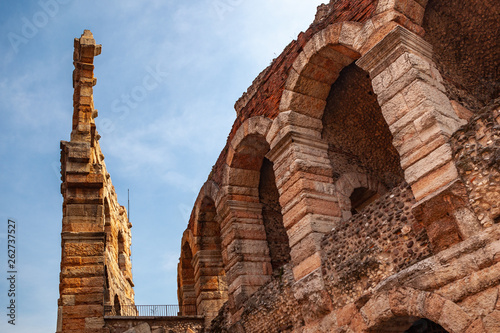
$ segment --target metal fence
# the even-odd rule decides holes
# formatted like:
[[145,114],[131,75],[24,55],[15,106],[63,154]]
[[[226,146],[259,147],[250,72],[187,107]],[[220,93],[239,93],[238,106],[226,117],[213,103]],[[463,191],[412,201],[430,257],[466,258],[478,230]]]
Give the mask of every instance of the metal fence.
[[132,317],[165,317],[188,316],[196,316],[196,305],[186,305],[182,306],[176,305],[124,305],[120,306],[110,307],[105,307],[105,316]]

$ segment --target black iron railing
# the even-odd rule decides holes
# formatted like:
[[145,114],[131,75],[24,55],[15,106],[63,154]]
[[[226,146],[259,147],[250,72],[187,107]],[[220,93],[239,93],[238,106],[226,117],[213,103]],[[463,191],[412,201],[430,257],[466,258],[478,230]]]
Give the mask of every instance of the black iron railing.
[[188,316],[196,316],[196,305],[186,305],[182,306],[176,305],[121,305],[123,306],[105,307],[105,316],[132,317],[165,317]]

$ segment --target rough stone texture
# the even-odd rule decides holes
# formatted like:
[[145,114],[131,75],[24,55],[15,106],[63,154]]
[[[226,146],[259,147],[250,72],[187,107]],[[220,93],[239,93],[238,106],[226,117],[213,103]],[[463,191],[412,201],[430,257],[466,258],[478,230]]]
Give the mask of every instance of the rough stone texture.
[[[291,332],[304,325],[301,314],[297,311],[298,305],[292,291],[293,277],[290,265],[286,265],[281,267],[279,271],[268,284],[257,291],[245,303],[245,307],[241,315],[240,322],[245,323],[244,327],[245,332],[265,333],[269,332]],[[226,314],[228,309],[221,308],[220,314],[212,323],[210,330],[212,332],[236,332],[237,328],[232,326]]]
[[[316,32],[320,31],[330,24],[337,22],[351,21],[358,22],[364,22],[372,15],[375,10],[376,0],[366,0],[353,2],[349,0],[341,0],[337,1],[331,1],[327,6],[327,16],[318,17],[308,30],[298,36],[296,40],[292,41],[278,57],[274,59],[271,65],[259,74],[252,84],[239,100],[235,103],[235,108],[238,116],[228,137],[228,145],[241,124],[247,119],[256,115],[263,115],[272,119],[278,115],[279,105],[287,77],[291,67],[297,56],[306,43]],[[213,168],[212,172],[214,181],[220,185],[222,172],[226,158],[228,146],[226,145]]]
[[355,172],[370,175],[390,188],[395,186],[403,180],[403,172],[400,165],[399,154],[392,145],[392,135],[383,117],[371,84],[368,74],[353,64],[342,70],[339,77],[332,86],[324,112],[322,137],[329,143],[328,153],[334,172],[334,180],[344,173]]
[[481,224],[485,227],[491,226],[494,223],[500,222],[500,209],[499,205],[500,191],[500,110],[498,107],[500,104],[500,100],[496,100],[496,107],[488,107],[479,115],[473,118],[469,123],[454,134],[452,138],[453,153],[456,165],[467,189],[470,204]]
[[479,112],[481,108],[487,105],[494,99],[498,98],[500,93],[500,72],[497,67],[500,57],[500,34],[498,26],[498,18],[500,14],[500,9],[496,0],[477,0],[465,1],[455,0],[447,1],[429,0],[426,9],[423,25],[426,33],[424,38],[434,46],[434,58],[443,77],[447,93],[450,98],[457,101],[473,112]]
[[137,318],[123,317],[125,318],[106,318],[106,323],[110,333],[200,333],[204,332],[204,318],[188,318],[184,317],[156,318],[155,317]]
[[[446,2],[435,0],[395,0],[361,1],[336,0],[319,7],[315,22],[283,51],[257,79],[236,104],[237,117],[224,148],[198,197],[181,243],[181,254],[178,270],[178,294],[182,315],[196,315],[170,331],[189,332],[199,330],[214,332],[416,332],[426,325],[441,333],[499,332],[500,250],[498,148],[499,110],[495,99],[498,93],[498,7],[488,2]],[[99,49],[88,35],[75,45],[85,45],[75,75],[75,113],[71,143],[62,143],[64,214],[58,332],[165,331],[167,326],[150,319],[103,318],[104,305],[119,305],[109,310],[122,313],[128,300],[133,301],[128,261],[130,238],[125,210],[118,206],[103,162],[93,119],[97,113],[92,106],[92,59]]]
[[331,277],[326,283],[335,305],[340,306],[353,302],[364,294],[372,291],[379,282],[399,271],[410,266],[431,255],[428,238],[422,225],[417,222],[411,212],[414,201],[411,191],[407,185],[401,185],[392,190],[357,214],[350,219],[337,224],[330,234],[326,235],[322,243],[324,256],[322,265],[325,276]]
[[100,54],[101,46],[96,44],[90,31],[85,30],[81,37],[75,40],[73,83],[74,89],[73,103],[74,107],[71,141],[61,141],[61,192],[63,196],[62,245],[62,252],[60,282],[59,314],[57,332],[109,332],[104,326],[103,311],[118,314],[121,308],[134,302],[134,295],[130,260],[131,224],[128,220],[125,208],[118,204],[115,190],[111,182],[98,141],[100,137],[96,130],[94,119],[98,111],[94,109],[92,91],[96,81],[93,75],[93,57]]

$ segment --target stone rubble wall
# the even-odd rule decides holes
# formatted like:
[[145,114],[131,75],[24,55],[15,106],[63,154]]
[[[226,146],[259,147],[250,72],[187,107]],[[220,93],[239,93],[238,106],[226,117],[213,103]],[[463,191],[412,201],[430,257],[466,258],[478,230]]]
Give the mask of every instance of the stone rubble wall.
[[289,264],[282,267],[280,272],[274,275],[271,281],[253,294],[245,303],[244,309],[241,315],[241,319],[236,326],[232,326],[226,315],[228,311],[226,307],[222,307],[217,318],[212,321],[210,332],[253,332],[257,333],[276,332],[293,332],[293,330],[304,325],[303,319],[298,308],[298,304],[293,294],[292,286],[294,282],[291,267]]
[[454,152],[454,156],[460,175],[464,181],[469,197],[469,202],[483,227],[488,227],[495,223],[500,223],[500,205],[499,201],[500,195],[500,108],[498,108],[500,100],[497,100],[497,108],[487,108],[484,113],[474,117],[468,124],[457,131],[452,138],[452,144]]
[[106,326],[109,330],[109,333],[204,333],[204,318],[173,317],[167,318],[157,318],[153,317],[147,318],[105,318]]
[[407,184],[401,184],[355,215],[349,220],[338,223],[332,231],[326,235],[322,242],[324,256],[322,265],[327,287],[332,296],[332,300],[335,306],[341,306],[355,301],[365,293],[374,289],[379,282],[396,273],[428,257],[432,254],[426,232],[421,224],[412,216],[411,209],[415,202],[410,189]]

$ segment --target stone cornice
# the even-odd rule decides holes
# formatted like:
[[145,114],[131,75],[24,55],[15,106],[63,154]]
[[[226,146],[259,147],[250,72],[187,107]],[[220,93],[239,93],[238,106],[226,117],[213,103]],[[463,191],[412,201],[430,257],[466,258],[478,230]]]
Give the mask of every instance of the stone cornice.
[[314,148],[327,149],[329,145],[321,139],[305,134],[295,131],[290,131],[278,138],[276,138],[278,141],[272,143],[272,149],[268,152],[266,156],[270,161],[275,162],[280,155],[289,150],[289,146],[293,143],[310,146]]
[[391,64],[400,56],[405,53],[412,53],[421,57],[427,58],[430,61],[432,61],[432,46],[420,37],[401,26],[397,26],[392,30],[379,42],[362,57],[356,61],[356,65],[369,72],[372,78],[376,76]]

